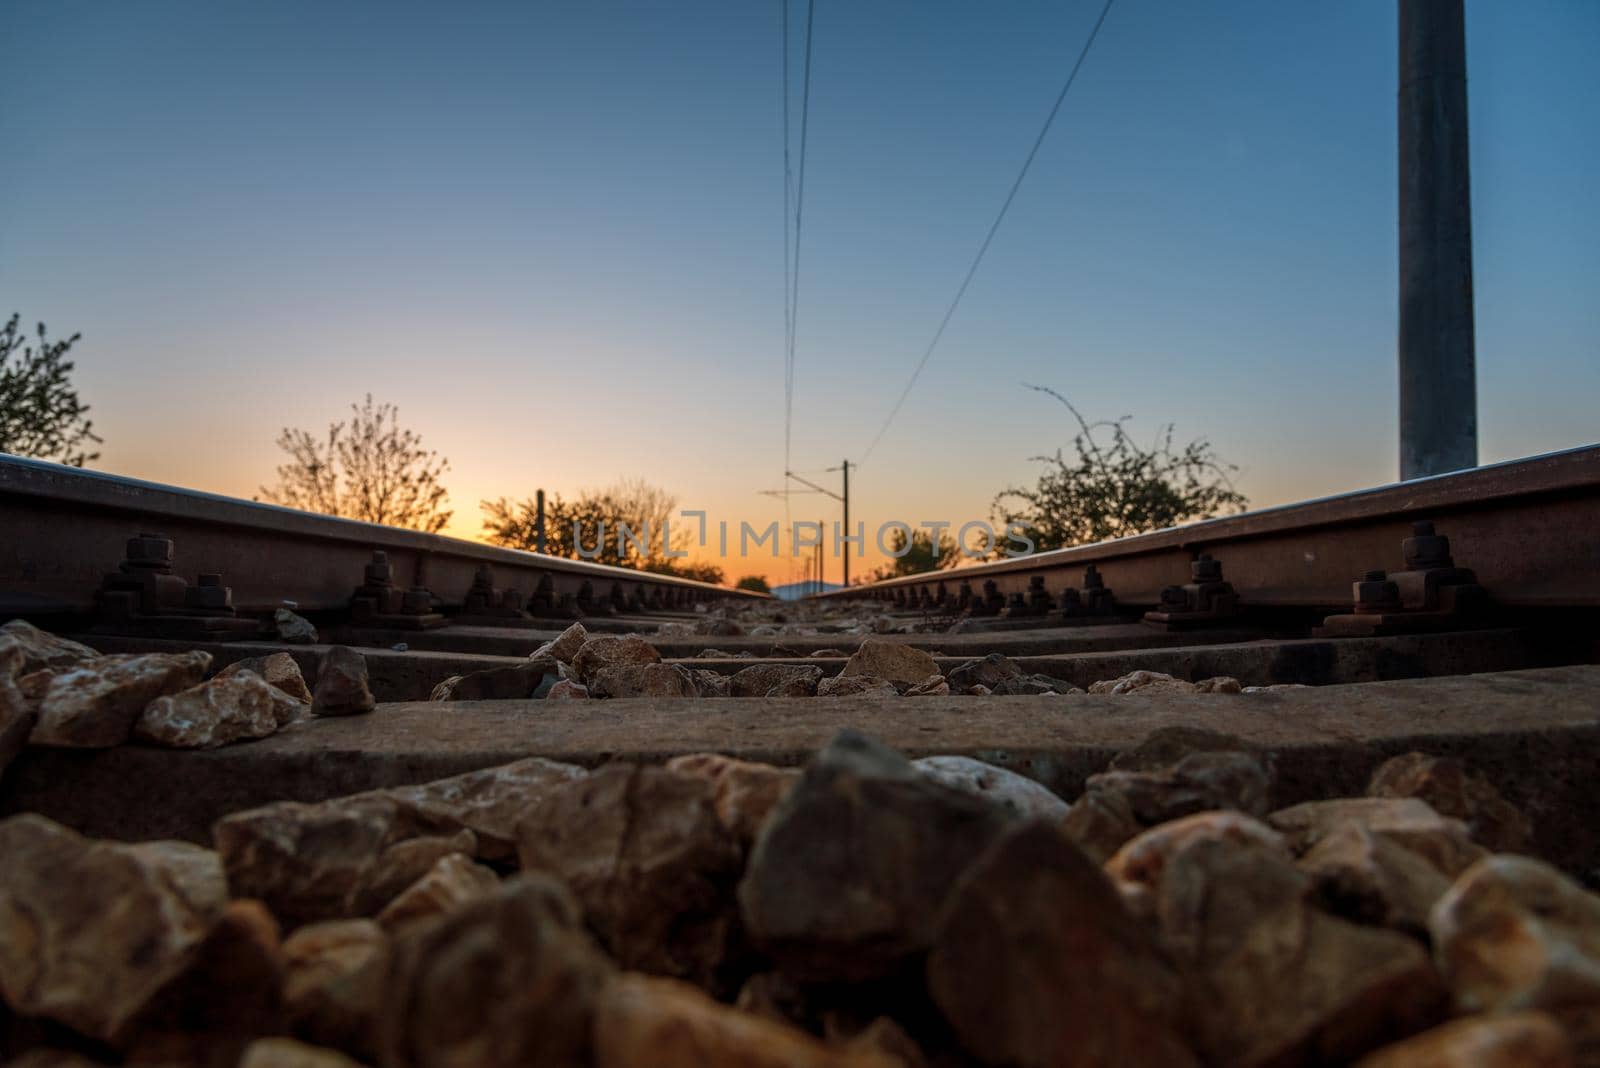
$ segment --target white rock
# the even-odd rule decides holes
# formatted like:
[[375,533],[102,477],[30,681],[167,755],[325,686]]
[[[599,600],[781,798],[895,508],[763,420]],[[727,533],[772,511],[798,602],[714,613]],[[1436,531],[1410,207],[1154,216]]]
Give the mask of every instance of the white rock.
[[841,673],[845,675],[870,675],[888,679],[898,685],[913,686],[923,682],[933,675],[940,674],[936,660],[926,652],[904,643],[871,638],[867,638],[849,659]]
[[1505,854],[1489,856],[1465,871],[1434,907],[1429,922],[1437,961],[1460,1012],[1600,1006],[1600,899],[1548,864],[1531,858]]
[[199,683],[212,659],[208,653],[198,651],[180,654],[151,654],[136,656],[110,656],[82,662],[62,670],[52,672],[38,704],[39,717],[29,741],[33,744],[103,749],[126,742],[135,721],[148,703],[163,695],[177,693]]
[[280,608],[274,611],[274,625],[279,639],[286,642],[301,644],[312,644],[318,642],[318,632],[311,622],[286,608]]
[[935,756],[914,760],[912,765],[927,776],[951,788],[987,799],[1010,809],[1020,816],[1044,818],[1055,820],[1065,818],[1069,804],[1038,782],[1013,772],[975,759],[961,756]]
[[819,680],[816,693],[818,697],[844,697],[865,695],[880,696],[898,696],[898,690],[894,684],[886,679],[870,675],[839,675]]
[[1152,693],[1196,693],[1196,685],[1167,674],[1145,670],[1137,670],[1115,679],[1098,681],[1091,685],[1088,692],[1092,694],[1122,695],[1139,692]]
[[234,741],[266,737],[297,717],[303,706],[253,672],[243,670],[205,682],[176,694],[159,697],[149,703],[134,723],[133,737],[172,748],[214,748]]
[[101,655],[98,651],[74,641],[62,638],[40,629],[22,619],[14,619],[0,626],[0,649],[15,647],[21,655],[15,674],[23,675],[45,668],[65,668],[86,660],[95,659]]

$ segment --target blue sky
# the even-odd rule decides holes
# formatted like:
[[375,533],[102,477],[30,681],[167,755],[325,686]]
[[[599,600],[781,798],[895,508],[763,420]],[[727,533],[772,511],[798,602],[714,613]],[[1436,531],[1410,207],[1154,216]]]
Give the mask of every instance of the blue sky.
[[[59,332],[82,331],[78,380],[106,439],[101,468],[245,496],[271,477],[279,426],[321,427],[370,390],[451,460],[452,532],[475,534],[479,498],[645,477],[730,520],[775,518],[783,460],[783,268],[779,2],[364,4],[3,2],[0,71],[0,304]],[[1215,442],[1256,504],[1278,503],[1392,480],[1396,471],[1395,2],[1323,4],[1118,2],[967,297],[895,425],[854,481],[858,518],[979,519],[997,490],[1031,475],[1027,457],[1066,441],[1065,413],[1020,383],[1053,385],[1094,417],[1131,414],[1140,434],[1166,422]],[[817,2],[795,394],[794,467],[809,472],[861,455],[922,353],[1100,8],[1099,2]],[[1468,2],[1481,447],[1486,462],[1600,439],[1600,194],[1600,4],[1542,0],[1522,5]],[[791,0],[797,77],[805,4]],[[815,497],[794,499],[795,514],[827,514]]]

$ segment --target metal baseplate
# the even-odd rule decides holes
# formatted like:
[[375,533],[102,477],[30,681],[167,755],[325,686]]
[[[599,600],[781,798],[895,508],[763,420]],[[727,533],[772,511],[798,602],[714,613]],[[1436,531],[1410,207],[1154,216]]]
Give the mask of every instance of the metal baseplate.
[[1202,554],[1191,563],[1191,583],[1169,586],[1161,591],[1161,608],[1146,613],[1142,620],[1149,625],[1166,631],[1193,629],[1235,619],[1240,613],[1238,595],[1231,584],[1223,579],[1221,562],[1206,554]]
[[141,533],[127,540],[124,559],[116,572],[106,574],[95,596],[97,621],[90,629],[92,633],[205,641],[247,640],[264,636],[268,630],[259,619],[238,616],[232,602],[232,591],[217,573],[200,573],[193,585],[173,571],[174,541],[161,533]]
[[1329,616],[1312,632],[1315,637],[1367,637],[1461,629],[1489,624],[1490,599],[1471,569],[1455,566],[1448,537],[1438,534],[1430,521],[1414,522],[1412,535],[1401,543],[1406,570],[1391,572],[1371,570],[1353,584],[1353,611]]
[[375,629],[423,630],[445,626],[450,620],[432,610],[432,594],[425,586],[417,585],[403,590],[394,584],[392,568],[384,551],[374,551],[372,559],[364,568],[364,582],[354,590],[349,603],[352,626]]
[[521,594],[513,589],[501,590],[495,587],[493,572],[488,564],[477,567],[472,585],[464,596],[462,611],[451,620],[460,625],[518,628],[535,627],[537,623],[533,616],[523,608]]
[[1085,569],[1082,585],[1076,588],[1069,587],[1062,591],[1060,612],[1054,621],[1063,626],[1088,626],[1120,623],[1126,621],[1119,612],[1113,590],[1105,586],[1103,578],[1094,564],[1088,564]]

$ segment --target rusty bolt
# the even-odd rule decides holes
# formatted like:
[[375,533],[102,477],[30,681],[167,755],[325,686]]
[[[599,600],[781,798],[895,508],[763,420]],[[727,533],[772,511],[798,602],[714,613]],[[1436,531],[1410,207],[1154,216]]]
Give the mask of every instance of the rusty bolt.
[[1191,565],[1191,573],[1194,582],[1220,581],[1222,577],[1222,564],[1208,554],[1201,554]]
[[231,590],[223,585],[221,575],[213,573],[202,573],[197,576],[197,583],[186,588],[184,592],[185,605],[191,608],[214,609],[225,609],[231,607]]
[[162,533],[141,533],[127,540],[125,548],[125,561],[130,565],[142,568],[163,568],[170,567],[174,553],[174,542]]
[[1104,588],[1103,578],[1096,568],[1094,564],[1088,564],[1085,569],[1082,585],[1084,589],[1099,589]]
[[1415,570],[1437,567],[1453,567],[1448,537],[1436,534],[1434,524],[1429,521],[1418,521],[1413,524],[1413,536],[1402,541],[1402,550],[1408,568]]
[[493,588],[493,573],[489,565],[481,564],[475,571],[472,588],[476,590],[489,590]]
[[364,574],[365,584],[371,586],[388,586],[393,584],[393,571],[385,551],[375,550],[370,561],[364,568]]
[[431,611],[431,593],[424,587],[411,587],[403,594],[401,608],[403,613],[411,615],[425,615]]
[[1398,586],[1393,581],[1388,581],[1386,572],[1382,570],[1372,570],[1365,573],[1363,579],[1353,584],[1354,607],[1357,614],[1374,614],[1397,610],[1401,607]]

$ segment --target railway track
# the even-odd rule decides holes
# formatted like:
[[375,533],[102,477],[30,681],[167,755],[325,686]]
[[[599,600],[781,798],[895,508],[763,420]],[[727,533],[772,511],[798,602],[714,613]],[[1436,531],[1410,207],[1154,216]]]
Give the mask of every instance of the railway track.
[[[1257,960],[1285,988],[1308,992],[1285,1009],[1255,1007],[1268,993],[1222,989],[1244,963],[1193,963],[1262,1045],[1242,1052],[1214,1026],[1142,1004],[1126,990],[1101,1005],[1068,972],[1029,980],[1098,1007],[1095,1018],[1134,1013],[1100,1037],[1117,1055],[1105,1063],[1336,1064],[1443,1022],[1459,978],[1404,946],[1447,936],[1414,910],[1398,920],[1393,849],[1457,850],[1438,864],[1432,901],[1488,852],[1530,854],[1553,866],[1537,877],[1600,885],[1600,447],[1220,519],[1144,536],[868,585],[791,604],[667,576],[651,576],[0,457],[0,679],[32,720],[0,761],[0,838],[27,814],[109,841],[177,840],[215,848],[237,898],[261,901],[285,931],[405,907],[460,918],[525,884],[496,881],[521,866],[560,874],[609,959],[635,972],[675,975],[723,1002],[676,1007],[737,1047],[749,1018],[782,1021],[822,1037],[794,1064],[1053,1063],[1016,1054],[964,1008],[981,997],[969,969],[1021,1012],[1001,1029],[1028,1042],[1066,1042],[1003,965],[1031,936],[1082,949],[1081,936],[1041,920],[1020,931],[990,914],[1002,963],[970,960],[970,934],[951,933],[961,908],[1034,894],[1090,894],[1066,875],[1080,854],[1103,864],[1133,918],[1160,929],[1165,898],[1137,874],[1129,849],[1210,864],[1181,851],[1182,834],[1264,852],[1248,871],[1284,870],[1323,916],[1397,939],[1354,974],[1290,975],[1290,964]],[[359,1035],[335,1034],[323,1017],[296,1016],[286,1029],[385,1068],[443,1062],[397,1050],[453,1041],[425,1012],[396,1018],[387,1007],[364,1008]],[[949,853],[981,812],[1045,815],[1059,828],[1043,841],[1021,838],[989,889]],[[127,1055],[150,1037],[116,1023],[27,1004],[90,1042]],[[239,667],[263,676],[259,692],[298,693],[285,720],[246,726]],[[1416,1003],[1352,1009],[1386,968],[1434,991]],[[380,892],[368,884],[388,849],[428,842],[423,864]],[[852,877],[883,897],[859,916],[824,915],[807,903],[849,894]],[[1324,813],[1374,794],[1352,817],[1370,853],[1318,844],[1341,840]],[[1556,1040],[1595,1041],[1590,1024],[1555,1015]],[[691,811],[712,813],[735,846],[708,844]],[[476,890],[434,862],[473,858]],[[1345,951],[1298,946],[1296,969]],[[15,1026],[0,1055],[40,1043]],[[641,986],[630,1006],[681,996]],[[4,901],[32,892],[0,873]],[[1339,988],[1351,998],[1325,1003],[1309,991]],[[166,680],[130,682],[129,663]]]
[[[1248,687],[1361,685],[1593,663],[1600,635],[1600,448],[1588,448],[1226,518],[1111,542],[865,585],[789,604],[702,583],[458,541],[13,458],[0,461],[0,616],[22,618],[111,654],[204,651],[215,669],[285,650],[311,680],[331,643],[360,649],[378,702],[425,702],[449,679],[514,667],[574,622],[591,634],[636,634],[695,682],[662,679],[634,699],[672,704],[687,696],[714,696],[733,703],[767,696],[731,680],[760,665],[805,676],[805,693],[847,670],[864,642],[888,642],[921,652],[957,698],[981,709],[1004,702],[964,691],[988,676],[970,662],[1003,656],[1008,670],[1078,689],[1146,670],[1191,683],[1221,675]],[[191,803],[182,826],[161,806],[138,818],[85,794],[84,809],[119,813],[112,824],[134,818],[133,833],[203,834],[220,810]],[[597,733],[563,756],[589,763],[621,754],[687,751],[664,735]],[[8,778],[11,808],[28,807],[18,794],[60,789],[53,762],[100,759],[53,751],[29,755]],[[281,633],[273,614],[286,606],[317,628],[317,641]],[[293,796],[313,801],[357,780],[322,780],[310,773]],[[362,786],[394,785],[398,770],[375,756]],[[386,752],[381,720],[371,720],[372,746],[351,737],[356,752]],[[865,707],[887,699],[869,694],[831,699]],[[704,706],[683,700],[686,724]],[[511,683],[498,698],[523,698]],[[418,736],[419,751],[439,740]]]

